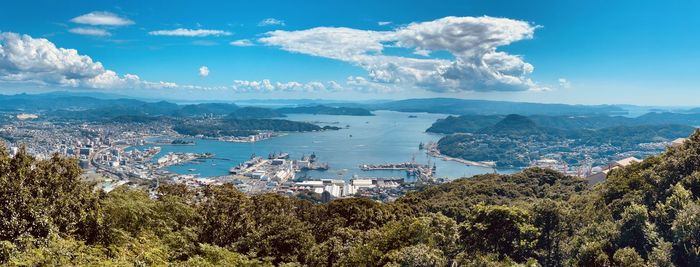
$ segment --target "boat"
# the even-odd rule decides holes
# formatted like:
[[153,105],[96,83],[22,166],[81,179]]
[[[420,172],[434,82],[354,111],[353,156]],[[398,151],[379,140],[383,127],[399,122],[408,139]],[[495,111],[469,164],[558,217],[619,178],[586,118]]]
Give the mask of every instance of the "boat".
[[191,168],[187,170],[190,172],[193,172],[197,170],[193,168]]

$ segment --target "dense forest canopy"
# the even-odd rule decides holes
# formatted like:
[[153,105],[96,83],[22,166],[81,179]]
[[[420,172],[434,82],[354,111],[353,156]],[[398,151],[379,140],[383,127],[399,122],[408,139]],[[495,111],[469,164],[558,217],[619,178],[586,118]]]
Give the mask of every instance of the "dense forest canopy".
[[325,204],[274,194],[246,195],[229,185],[192,189],[179,184],[162,184],[151,197],[147,192],[123,186],[107,193],[94,189],[93,185],[80,180],[81,171],[74,159],[55,157],[45,160],[34,159],[23,150],[11,158],[3,146],[0,151],[0,263],[11,266],[72,265],[131,266],[171,265],[180,266],[247,266],[270,265],[301,266],[508,266],[516,264],[551,266],[698,266],[700,258],[700,131],[696,131],[685,143],[662,154],[611,172],[606,181],[590,189],[585,180],[542,169],[528,169],[512,175],[487,174],[427,187],[403,197],[392,203],[381,203],[361,198],[337,199]]

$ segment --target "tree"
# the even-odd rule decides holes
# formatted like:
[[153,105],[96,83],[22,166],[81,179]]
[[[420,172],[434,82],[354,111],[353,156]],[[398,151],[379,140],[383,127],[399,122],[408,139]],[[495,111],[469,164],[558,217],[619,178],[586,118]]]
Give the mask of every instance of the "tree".
[[653,217],[661,235],[667,238],[671,238],[671,227],[679,212],[692,202],[692,193],[684,188],[684,186],[680,183],[678,183],[671,188],[671,195],[666,198],[665,202],[661,203],[657,203],[655,209],[650,213]]
[[617,266],[632,267],[641,267],[645,266],[644,260],[642,258],[636,251],[634,248],[626,247],[616,251],[613,257],[614,261]]
[[560,245],[564,236],[566,235],[564,227],[564,220],[561,208],[558,202],[550,200],[544,200],[534,204],[533,211],[533,224],[538,230],[540,234],[536,246],[538,257],[544,266],[561,266],[563,263],[563,257]]
[[468,250],[485,253],[495,253],[501,258],[509,257],[517,261],[521,261],[526,259],[533,254],[532,250],[536,244],[537,230],[529,221],[530,217],[526,211],[519,208],[493,205],[482,205],[480,204],[473,207],[467,220],[461,227],[461,237],[462,245]]
[[648,220],[648,215],[646,207],[637,204],[631,204],[624,212],[621,219],[618,222],[620,235],[618,241],[618,246],[624,248],[629,247],[635,250],[642,258],[646,259],[651,251],[658,241],[658,237],[656,233],[655,228]]
[[7,153],[4,145],[0,145],[0,189],[0,240],[13,240],[23,235],[28,235],[40,238],[46,238],[52,233],[61,233],[78,237],[90,241],[94,241],[97,235],[98,213],[98,196],[92,189],[92,185],[81,181],[80,176],[82,172],[75,160],[63,158],[56,155],[49,159],[39,161],[30,156],[24,147],[11,159]]
[[212,244],[223,247],[231,246],[236,247],[242,239],[251,231],[253,222],[251,215],[251,201],[245,195],[229,184],[219,186],[211,186],[204,190],[204,200],[199,209],[199,213],[202,218],[199,237],[200,242]]
[[696,202],[692,202],[683,209],[677,216],[672,225],[671,232],[672,230],[675,262],[679,265],[693,266],[694,265],[700,264],[700,203]]
[[385,260],[389,263],[385,266],[425,267],[442,266],[447,266],[447,260],[441,250],[430,247],[424,244],[417,244],[419,245],[405,247],[398,250],[395,250],[384,256]]

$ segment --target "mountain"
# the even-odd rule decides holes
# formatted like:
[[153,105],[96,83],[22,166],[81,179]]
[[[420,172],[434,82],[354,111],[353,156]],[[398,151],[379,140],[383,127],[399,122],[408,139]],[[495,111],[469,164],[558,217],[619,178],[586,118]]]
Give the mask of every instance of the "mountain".
[[649,112],[637,118],[650,124],[659,123],[670,123],[691,125],[696,126],[700,126],[700,113],[682,113],[660,112]]
[[443,119],[439,119],[431,125],[432,126],[425,131],[427,132],[448,134],[455,133],[473,133],[485,127],[492,126],[502,120],[505,117],[501,115],[464,115],[460,116],[449,116]]
[[625,110],[619,107],[612,105],[582,105],[550,104],[517,102],[478,100],[457,99],[451,98],[427,98],[425,99],[412,99],[393,101],[383,103],[364,105],[364,107],[374,110],[388,110],[408,112],[420,112],[463,115],[467,114],[490,115],[515,114],[528,115],[538,114],[557,115],[568,115],[601,114],[607,115],[616,114],[626,114]]
[[529,118],[525,116],[514,114],[508,115],[497,123],[495,125],[483,128],[476,132],[483,134],[500,135],[529,135],[544,134],[548,132],[546,129],[540,127],[533,121]]
[[[638,117],[611,116],[605,115],[583,115],[571,116],[531,115],[526,116],[539,127],[546,128],[568,130],[593,130],[623,126],[666,125],[672,124],[679,125],[696,126],[700,125],[700,114],[690,114],[665,112],[661,113],[655,112],[651,112]],[[506,117],[499,115],[464,115],[460,116],[448,116],[447,118],[437,120],[425,131],[430,132],[447,134],[456,133],[474,133],[481,129],[493,126],[503,118]]]
[[335,115],[364,116],[374,116],[369,110],[363,108],[351,107],[332,107],[321,105],[316,105],[314,106],[290,107],[277,109],[278,112],[286,114],[312,114]]
[[[467,129],[460,124],[454,127],[448,127],[449,120],[454,120],[459,123],[472,121],[466,118],[453,118],[438,121],[428,130],[439,131],[450,134],[441,138],[436,145],[438,149],[443,155],[474,161],[495,161],[498,167],[525,167],[529,165],[532,158],[538,158],[544,154],[565,151],[583,151],[590,147],[610,146],[620,151],[632,153],[639,150],[639,144],[667,142],[680,137],[686,136],[694,130],[693,126],[675,124],[639,125],[624,125],[594,129],[584,128],[561,128],[543,127],[529,117],[511,114],[492,125],[474,131],[474,127]],[[589,150],[587,156],[598,158],[608,157],[604,149],[594,153]],[[573,164],[577,161],[576,157],[572,157],[562,154],[562,159]],[[499,117],[481,116],[477,118],[485,118],[494,119]],[[469,130],[469,132],[455,132],[456,129]]]
[[256,107],[244,107],[237,109],[228,115],[227,117],[231,119],[264,119],[269,118],[284,117],[284,115],[276,110],[266,108]]
[[173,112],[172,115],[179,116],[187,116],[212,115],[222,115],[229,114],[239,108],[236,104],[228,103],[203,103],[201,104],[195,104],[185,105],[180,108],[180,110]]

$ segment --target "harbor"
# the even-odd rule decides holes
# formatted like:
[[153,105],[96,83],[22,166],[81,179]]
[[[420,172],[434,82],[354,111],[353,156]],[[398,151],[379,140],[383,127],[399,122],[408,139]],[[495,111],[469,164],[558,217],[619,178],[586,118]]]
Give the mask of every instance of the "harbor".
[[418,181],[434,181],[437,168],[434,163],[431,167],[430,162],[427,164],[420,164],[416,163],[415,159],[411,162],[396,163],[382,164],[363,164],[358,167],[363,171],[376,171],[380,170],[399,171],[405,171],[407,177],[416,177]]
[[[156,159],[171,152],[192,153],[213,153],[217,157],[168,166],[162,170],[177,174],[198,174],[202,177],[215,177],[228,175],[232,166],[250,159],[252,153],[266,158],[271,152],[282,151],[289,153],[290,157],[296,160],[314,155],[321,159],[306,167],[299,165],[301,171],[296,176],[323,179],[341,179],[348,180],[355,176],[394,177],[405,177],[405,170],[375,170],[369,173],[360,169],[358,165],[385,163],[410,162],[414,154],[417,164],[427,164],[430,160],[432,165],[437,165],[435,177],[452,179],[493,172],[492,167],[470,166],[454,161],[443,161],[430,156],[425,156],[425,152],[418,149],[419,144],[438,140],[442,136],[415,129],[427,128],[436,119],[442,116],[437,114],[419,114],[418,118],[407,118],[411,113],[384,111],[377,111],[375,116],[368,117],[294,114],[288,115],[288,119],[298,121],[312,121],[335,122],[340,125],[350,125],[350,128],[337,131],[329,131],[298,133],[286,133],[282,136],[255,142],[227,142],[214,139],[200,138],[186,138],[194,140],[194,145],[157,144],[162,148]],[[148,142],[144,145],[135,147],[142,151],[151,147]],[[396,123],[388,125],[380,123],[388,120]],[[169,136],[170,140],[184,138],[180,136]],[[498,169],[499,173],[507,173],[507,170]],[[390,135],[393,131],[401,134]]]

